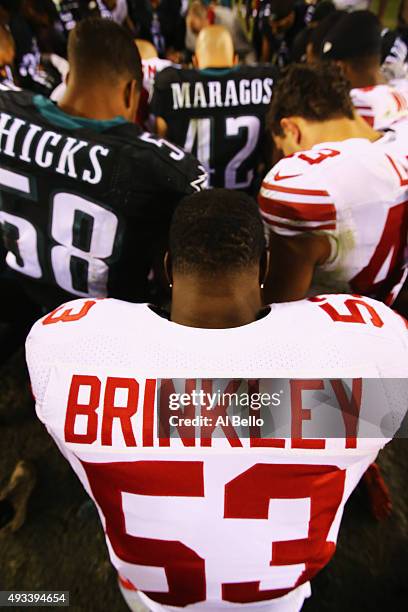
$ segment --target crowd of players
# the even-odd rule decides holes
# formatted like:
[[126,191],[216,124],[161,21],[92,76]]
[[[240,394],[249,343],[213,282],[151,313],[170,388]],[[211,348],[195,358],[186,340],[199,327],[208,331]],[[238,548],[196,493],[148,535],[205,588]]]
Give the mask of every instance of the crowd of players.
[[[297,301],[323,294],[354,294],[345,305],[337,298],[324,309],[333,321],[368,323],[379,329],[389,319],[389,352],[396,344],[406,347],[404,323],[383,306],[354,296],[374,297],[403,315],[407,314],[406,265],[408,226],[408,28],[404,22],[405,3],[401,3],[398,29],[390,30],[380,25],[386,2],[380,2],[380,17],[365,9],[369,2],[271,0],[207,3],[196,0],[59,0],[0,0],[0,291],[1,364],[22,344],[35,320],[52,310],[41,333],[34,332],[27,359],[39,415],[59,443],[59,431],[44,411],[48,361],[74,349],[61,334],[72,332],[52,323],[78,321],[78,333],[73,332],[78,353],[82,335],[89,337],[80,354],[87,355],[105,317],[112,322],[111,333],[125,342],[114,320],[124,324],[139,315],[138,334],[152,325],[147,313],[92,300],[111,296],[127,302],[153,304],[158,317],[201,330],[233,328],[269,320],[265,305]],[[0,495],[0,524],[15,531],[22,525],[35,478],[32,467],[21,461]],[[274,599],[278,610],[298,610],[308,593],[305,586],[316,571],[308,570],[293,587],[232,594],[227,601],[248,602]],[[184,596],[152,596],[158,589],[145,587],[144,605],[188,605],[204,599],[192,590]],[[375,464],[367,471],[377,515],[387,514],[391,506]],[[111,552],[131,607],[134,576],[118,553],[126,544],[115,542]],[[79,468],[69,460],[106,515],[110,504],[98,497],[92,468]],[[391,375],[379,356],[385,345],[372,331],[373,346],[364,349],[367,361]],[[309,334],[319,333],[311,301],[292,314],[310,320]],[[203,376],[193,358],[189,372],[181,365],[179,377]],[[231,375],[262,375],[236,362]],[[127,564],[154,565],[133,553],[127,556]],[[280,309],[275,318],[283,328],[292,324]],[[85,301],[66,310],[60,305],[81,296]],[[176,360],[181,356],[163,341],[162,349]],[[394,361],[403,360],[403,349],[395,350]],[[219,364],[224,374],[231,355]],[[174,576],[169,590],[181,588]],[[139,336],[145,359],[149,349]],[[288,607],[279,600],[291,595]],[[89,312],[90,328],[82,327]],[[407,375],[396,367],[394,377]]]

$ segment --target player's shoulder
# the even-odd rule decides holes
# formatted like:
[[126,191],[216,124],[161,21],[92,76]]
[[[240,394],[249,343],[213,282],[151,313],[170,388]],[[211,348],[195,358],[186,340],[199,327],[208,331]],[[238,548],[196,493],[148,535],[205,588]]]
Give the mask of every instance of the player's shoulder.
[[166,185],[171,186],[172,180],[176,177],[189,177],[195,181],[198,186],[193,188],[198,191],[206,186],[208,177],[206,171],[198,162],[194,156],[167,140],[149,132],[143,130],[137,125],[127,124],[114,129],[113,135],[116,141],[120,140],[124,145],[121,149],[121,155],[135,172],[132,176],[138,182],[141,176],[155,178],[152,187]]
[[11,83],[4,82],[0,84],[0,110],[6,111],[10,110],[15,112],[18,107],[31,107],[33,104],[33,99],[35,94],[29,91],[20,89]]
[[146,59],[142,59],[142,66],[145,67],[152,67],[156,69],[160,72],[169,67],[175,67],[175,63],[174,65],[170,60],[163,59],[158,57],[154,57],[152,58]]
[[112,298],[81,298],[64,303],[38,320],[33,326],[28,336],[26,346],[28,351],[32,344],[43,343],[45,347],[48,343],[59,343],[76,342],[78,337],[82,337],[86,334],[101,336],[106,333],[119,335],[128,333],[129,325],[134,328],[142,324],[148,305],[127,302]]
[[382,103],[385,104],[393,103],[396,110],[401,111],[405,110],[406,104],[406,92],[404,93],[403,89],[399,90],[391,84],[381,84],[376,86],[361,88],[353,88],[350,92],[350,94],[353,104],[357,111],[364,116],[366,113],[363,111],[370,111],[371,108],[377,106]]
[[393,89],[390,85],[386,84],[382,84],[374,86],[352,88],[350,91],[350,95],[352,99],[358,99],[358,98],[370,100],[388,94]]
[[177,65],[173,64],[166,66],[156,74],[155,81],[155,87],[159,89],[163,89],[170,88],[172,83],[177,82],[181,82],[187,80],[192,80],[193,76],[196,71],[192,69],[187,69]]
[[375,337],[398,342],[408,354],[408,322],[401,316],[384,303],[370,297],[353,294],[324,294],[294,302],[274,305],[273,309],[284,318],[291,320],[302,320],[306,334],[313,335],[320,332],[325,328],[326,332],[341,333],[347,330],[356,338],[365,336],[370,338],[370,342],[375,342]]
[[[188,185],[180,186],[179,181],[187,182],[192,193],[206,188],[208,184],[208,175],[205,169],[191,153],[186,152],[178,146],[163,138],[161,138],[148,132],[144,132],[139,136],[138,141],[139,147],[143,146],[150,156],[152,172],[155,173],[154,179],[159,187],[165,185],[168,190],[177,184],[180,188],[185,189]],[[146,161],[145,156],[142,160]]]
[[330,176],[327,171],[327,156],[336,156],[340,154],[336,151],[327,149],[318,150],[315,149],[285,158],[276,164],[266,176],[262,183],[258,199],[261,211],[265,221],[278,233],[285,233],[295,231],[330,231],[336,228],[336,209],[334,199],[327,186],[331,185]]
[[283,158],[273,167],[267,175],[267,183],[275,182],[290,187],[290,185],[286,185],[286,181],[294,178],[299,179],[298,183],[302,182],[314,183],[325,180],[327,173],[334,172],[333,167],[345,162],[349,151],[344,146],[344,142],[336,142],[334,143],[324,143],[315,146],[309,150],[301,151]]
[[309,150],[296,153],[281,160],[274,166],[266,176],[264,182],[264,189],[272,186],[274,190],[296,194],[300,190],[308,190],[312,195],[329,196],[329,191],[348,190],[353,187],[353,181],[344,181],[345,171],[362,172],[365,157],[384,159],[384,151],[382,146],[376,146],[368,140],[363,138],[354,138],[343,141],[330,143],[324,143],[315,146]]

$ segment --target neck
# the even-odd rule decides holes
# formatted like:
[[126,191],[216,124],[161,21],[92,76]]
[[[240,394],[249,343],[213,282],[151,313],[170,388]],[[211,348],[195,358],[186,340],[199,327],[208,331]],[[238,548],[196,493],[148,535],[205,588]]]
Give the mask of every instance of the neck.
[[222,329],[238,327],[255,321],[262,307],[260,286],[251,280],[251,284],[246,284],[243,278],[228,279],[209,279],[208,283],[189,277],[183,276],[173,282],[171,313],[171,320],[176,323],[190,327],[212,329]]
[[352,87],[353,88],[357,88],[374,87],[378,85],[384,84],[387,82],[381,72],[380,67],[375,67],[370,70],[366,70],[360,73],[358,72],[354,72],[348,76]]
[[219,59],[210,59],[200,63],[199,68],[200,70],[209,69],[230,69],[234,66],[233,65],[230,61],[226,61],[222,59],[218,60]]
[[119,115],[123,116],[122,107],[118,105],[112,91],[107,92],[106,89],[90,87],[87,89],[80,87],[68,86],[63,98],[59,101],[58,106],[62,111],[75,116],[89,119],[100,120],[109,120],[114,118]]
[[313,125],[313,133],[311,146],[326,142],[339,142],[354,138],[364,138],[374,142],[382,137],[380,133],[371,128],[360,116],[356,115],[354,119],[343,118],[326,121],[321,123],[317,123]]

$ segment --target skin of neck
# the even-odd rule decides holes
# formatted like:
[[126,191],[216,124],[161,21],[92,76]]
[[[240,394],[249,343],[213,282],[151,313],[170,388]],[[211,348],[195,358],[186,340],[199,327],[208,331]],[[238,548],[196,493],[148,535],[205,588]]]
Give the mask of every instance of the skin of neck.
[[356,115],[354,119],[343,118],[330,120],[323,122],[309,123],[302,139],[301,146],[307,143],[309,149],[317,144],[327,142],[338,142],[347,140],[353,138],[364,138],[374,142],[379,139],[382,135],[370,127],[360,116]]
[[235,59],[226,53],[222,54],[206,53],[208,54],[203,54],[194,61],[193,62],[196,68],[203,70],[209,68],[231,68],[236,64]]
[[381,72],[380,67],[374,67],[370,70],[361,71],[357,71],[350,69],[348,70],[346,75],[351,85],[351,88],[357,88],[374,87],[378,85],[386,84],[387,81]]
[[381,72],[381,57],[374,55],[372,57],[366,58],[361,58],[361,60],[339,60],[335,62],[342,71],[344,75],[349,82],[352,89],[357,88],[374,87],[378,85],[384,84],[387,82]]
[[171,321],[189,327],[209,329],[222,329],[238,327],[255,321],[262,307],[261,291],[259,281],[259,270],[253,269],[234,274],[215,276],[205,278],[192,275],[173,273],[172,287]]
[[284,134],[283,136],[274,136],[275,143],[278,149],[282,151],[285,156],[291,155],[299,152],[309,150],[315,146],[327,142],[339,142],[354,138],[363,138],[373,142],[377,141],[382,137],[381,133],[376,131],[367,124],[360,116],[355,113],[354,118],[350,119],[346,117],[337,118],[320,122],[316,121],[312,122],[301,117],[290,117],[282,120],[281,124]]
[[110,120],[118,116],[122,116],[129,121],[134,121],[136,114],[138,102],[138,96],[134,93],[130,92],[126,93],[130,86],[124,80],[118,81],[115,87],[111,83],[105,82],[91,81],[87,85],[76,79],[74,75],[68,74],[67,87],[64,95],[58,104],[59,108],[68,114],[84,118],[96,120]]

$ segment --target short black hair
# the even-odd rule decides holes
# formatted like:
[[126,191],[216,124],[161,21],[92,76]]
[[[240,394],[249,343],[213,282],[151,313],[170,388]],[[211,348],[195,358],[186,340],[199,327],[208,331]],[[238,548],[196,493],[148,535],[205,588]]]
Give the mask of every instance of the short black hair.
[[381,57],[382,43],[382,28],[378,17],[370,11],[366,10],[346,13],[331,27],[326,36],[323,44],[322,55],[324,58],[336,60],[350,60],[376,56]]
[[283,71],[281,76],[274,88],[271,104],[268,113],[268,126],[273,134],[283,136],[283,131],[281,125],[281,120],[292,116],[298,116],[310,121],[320,122],[343,117],[351,119],[354,117],[354,111],[349,92],[350,86],[339,68],[330,62],[315,65],[293,64]]
[[112,20],[92,17],[80,21],[70,33],[68,43],[68,59],[74,70],[76,77],[84,80],[117,82],[119,76],[137,80],[138,90],[141,90],[143,78],[140,55],[131,35],[126,29]]
[[312,45],[312,49],[313,55],[317,58],[321,59],[322,55],[322,51],[325,39],[329,32],[335,25],[339,21],[342,19],[345,13],[344,11],[336,10],[331,12],[323,18],[313,30],[309,41]]
[[263,226],[258,206],[250,196],[242,192],[225,189],[212,189],[185,197],[176,208],[170,228],[169,247],[173,269],[181,274],[197,274],[207,277],[237,273],[259,263],[266,248]]
[[312,23],[319,23],[329,15],[336,11],[336,8],[334,4],[331,0],[321,0],[316,6],[315,10],[312,16]]

